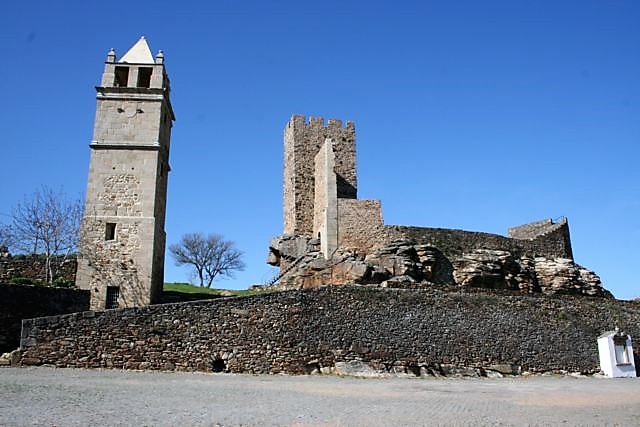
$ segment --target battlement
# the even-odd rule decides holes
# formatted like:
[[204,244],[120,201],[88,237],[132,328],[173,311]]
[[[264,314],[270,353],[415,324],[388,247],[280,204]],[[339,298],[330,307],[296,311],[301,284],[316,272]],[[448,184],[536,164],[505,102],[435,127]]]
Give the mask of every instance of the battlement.
[[311,236],[313,232],[315,188],[315,158],[326,139],[331,139],[335,158],[334,172],[336,173],[337,198],[348,199],[357,199],[357,189],[355,134],[355,123],[348,121],[343,127],[343,121],[336,119],[328,119],[326,123],[322,117],[308,117],[294,114],[285,127],[284,132],[284,233],[289,234],[299,234]]
[[347,129],[353,132],[355,131],[355,126],[354,122],[350,121],[346,121],[346,123],[343,127],[343,121],[339,119],[332,118],[328,119],[326,125],[323,117],[319,117],[309,116],[308,118],[302,115],[293,115],[289,122],[287,124],[287,128],[296,127],[309,126],[311,127]]

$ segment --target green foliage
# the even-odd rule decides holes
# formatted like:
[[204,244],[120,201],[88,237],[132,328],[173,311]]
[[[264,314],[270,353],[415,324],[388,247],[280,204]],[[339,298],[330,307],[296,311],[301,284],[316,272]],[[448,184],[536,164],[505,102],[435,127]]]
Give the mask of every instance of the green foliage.
[[53,282],[53,287],[66,288],[71,288],[75,287],[75,282],[71,280],[68,280],[62,277],[57,277]]
[[14,284],[23,285],[34,285],[39,284],[30,278],[20,277],[15,277],[10,279],[10,283]]
[[[14,277],[9,280],[10,283],[20,285],[36,285],[47,286],[41,279],[36,279],[25,277]],[[75,282],[71,280],[68,280],[62,277],[58,277],[53,283],[52,286],[62,288],[71,288],[75,287]]]
[[182,294],[188,294],[192,297],[202,297],[202,299],[221,297],[237,296],[246,295],[250,295],[263,292],[259,289],[233,290],[209,288],[197,286],[187,283],[164,283],[163,289],[165,293]]
[[210,295],[221,296],[221,290],[217,289],[197,286],[187,283],[164,283],[163,291],[168,291],[184,293],[195,294],[203,294]]

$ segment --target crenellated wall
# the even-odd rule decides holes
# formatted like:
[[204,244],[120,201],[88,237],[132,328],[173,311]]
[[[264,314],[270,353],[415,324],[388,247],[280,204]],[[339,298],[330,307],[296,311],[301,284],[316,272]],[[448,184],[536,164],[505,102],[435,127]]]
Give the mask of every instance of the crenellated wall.
[[[556,222],[549,219],[513,227],[508,230],[508,237],[489,233],[427,227],[384,225],[380,200],[357,200],[355,160],[355,127],[349,121],[344,129],[340,120],[330,120],[326,126],[322,118],[312,118],[307,122],[303,116],[293,116],[285,128],[284,143],[284,235],[271,241],[268,263],[280,266],[280,274],[275,283],[286,289],[311,286],[322,286],[328,277],[333,284],[358,283],[380,284],[384,286],[399,285],[409,277],[414,280],[462,285],[458,282],[488,283],[493,281],[479,280],[485,276],[503,276],[478,260],[484,257],[507,257],[527,271],[536,257],[548,259],[553,271],[563,262],[573,260],[568,223],[565,217]],[[517,273],[524,282],[517,285],[526,291],[561,288],[563,292],[573,286],[581,293],[611,295],[602,291],[600,280],[593,272],[589,272],[589,280],[579,281],[575,273],[584,267],[569,265],[561,285],[543,286],[537,283],[533,274]],[[392,261],[384,252],[395,245],[418,248],[412,250],[424,252],[421,269],[426,274],[419,274],[396,263],[408,262],[412,264],[416,260]],[[471,263],[474,267],[471,279],[458,270],[454,275],[454,265],[462,266]],[[504,254],[480,255],[477,250],[508,252]],[[317,239],[321,252],[316,252],[315,246],[304,243]],[[299,240],[303,247],[291,243]],[[581,286],[582,282],[594,285]],[[464,276],[459,282],[454,278]],[[574,277],[574,281],[564,279]]]
[[327,138],[332,139],[335,153],[335,167],[338,198],[357,198],[357,186],[355,148],[355,125],[351,122],[347,122],[344,128],[341,120],[331,119],[325,124],[323,119],[312,117],[307,122],[304,116],[294,115],[287,124],[284,131],[284,234],[303,234],[311,237],[313,230],[314,204],[314,173],[315,169],[314,160],[322,145]]
[[328,286],[318,289],[278,292],[243,297],[72,314],[24,321],[22,333],[22,365],[48,364],[60,367],[218,371],[254,373],[287,373],[334,372],[342,362],[360,364],[373,371],[429,375],[462,372],[481,374],[492,371],[517,373],[521,371],[542,372],[559,370],[588,373],[599,372],[597,341],[599,334],[618,326],[635,338],[640,336],[640,305],[636,302],[570,297],[528,296],[492,291],[447,291],[438,287],[422,290],[408,290],[347,286]]

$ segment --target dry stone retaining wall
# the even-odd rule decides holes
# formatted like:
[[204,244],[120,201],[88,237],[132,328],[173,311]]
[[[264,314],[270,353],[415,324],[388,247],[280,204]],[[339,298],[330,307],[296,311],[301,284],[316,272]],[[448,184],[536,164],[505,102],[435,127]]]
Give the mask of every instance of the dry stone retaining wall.
[[[46,264],[44,256],[38,255],[8,255],[0,258],[0,283],[7,282],[15,278],[26,278],[35,281],[45,281],[46,274]],[[77,265],[75,256],[65,257],[52,257],[52,261],[56,272],[56,278],[60,278],[70,282],[75,282],[75,278]]]
[[391,372],[415,375],[516,373],[522,371],[538,372],[560,370],[590,373],[599,371],[596,339],[600,333],[618,326],[635,338],[640,336],[640,307],[639,303],[589,298],[528,296],[494,292],[448,292],[442,289],[410,290],[328,286],[320,289],[290,291],[216,300],[81,313],[25,321],[22,333],[22,364],[27,365],[48,364],[63,367],[77,367],[266,373],[344,372],[350,369],[357,372]]
[[73,289],[66,289],[37,286],[2,284],[0,281],[0,354],[18,348],[20,340],[21,323],[23,319],[83,311],[89,309],[89,291],[84,291]]

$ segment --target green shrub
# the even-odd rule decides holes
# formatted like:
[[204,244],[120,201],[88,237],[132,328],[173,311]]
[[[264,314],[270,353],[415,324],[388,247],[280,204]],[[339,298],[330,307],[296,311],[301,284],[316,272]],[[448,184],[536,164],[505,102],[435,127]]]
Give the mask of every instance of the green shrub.
[[33,285],[37,284],[33,279],[22,277],[15,277],[10,279],[10,283],[14,284],[23,285]]
[[66,288],[71,288],[75,287],[75,282],[71,280],[68,280],[62,277],[59,277],[55,279],[53,283],[53,287]]

